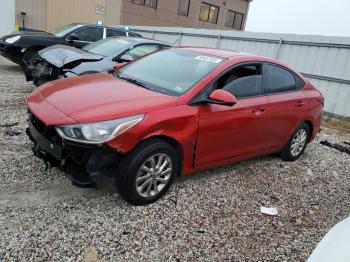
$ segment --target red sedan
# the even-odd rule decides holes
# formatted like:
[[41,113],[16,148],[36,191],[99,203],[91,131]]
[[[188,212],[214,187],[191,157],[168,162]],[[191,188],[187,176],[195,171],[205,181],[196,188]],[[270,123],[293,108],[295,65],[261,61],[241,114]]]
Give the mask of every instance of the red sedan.
[[73,176],[73,181],[80,186],[93,184],[96,175],[106,172],[115,173],[117,189],[125,200],[136,205],[148,204],[160,198],[168,189],[177,175],[186,175],[194,172],[272,153],[279,153],[284,160],[291,161],[297,160],[319,130],[324,102],[324,98],[318,90],[300,74],[280,62],[267,58],[215,49],[182,47],[173,48],[155,53],[120,67],[114,75],[101,73],[51,82],[35,90],[26,100],[29,113],[29,127],[26,131],[33,142],[33,150],[36,155],[53,165],[64,165]]

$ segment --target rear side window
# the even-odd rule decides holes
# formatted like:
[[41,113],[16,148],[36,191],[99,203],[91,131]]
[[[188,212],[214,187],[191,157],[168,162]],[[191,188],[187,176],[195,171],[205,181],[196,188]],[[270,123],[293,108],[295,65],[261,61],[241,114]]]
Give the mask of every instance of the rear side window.
[[121,36],[126,36],[126,32],[118,30],[108,29],[107,28],[106,37]]
[[234,95],[237,99],[241,99],[251,97],[260,96],[262,93],[262,82],[263,84],[262,68],[261,64],[253,64],[251,65],[244,65],[236,67],[226,73],[217,80],[214,84],[214,88],[216,89],[220,88]]
[[287,70],[282,68],[281,67],[268,64],[267,66],[268,78],[268,93],[275,93],[286,92],[296,90],[296,80],[293,74]]

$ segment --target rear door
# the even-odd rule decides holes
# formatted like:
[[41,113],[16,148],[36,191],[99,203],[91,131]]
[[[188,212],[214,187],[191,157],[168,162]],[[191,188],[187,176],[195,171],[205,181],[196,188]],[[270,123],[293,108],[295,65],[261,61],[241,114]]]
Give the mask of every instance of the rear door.
[[266,64],[267,82],[267,105],[266,128],[265,130],[266,134],[269,138],[269,147],[274,147],[281,149],[286,143],[294,131],[301,123],[306,107],[306,101],[303,90],[304,82],[290,70],[281,66],[273,64]]
[[264,82],[262,64],[258,63],[249,63],[236,66],[229,70],[211,84],[209,92],[216,89],[223,89],[235,95],[237,99],[237,104],[231,107],[213,104],[204,104],[199,106],[199,122],[196,151],[195,162],[196,167],[204,166],[213,163],[256,154],[265,149],[264,138],[264,129],[266,105],[267,97],[262,93]]

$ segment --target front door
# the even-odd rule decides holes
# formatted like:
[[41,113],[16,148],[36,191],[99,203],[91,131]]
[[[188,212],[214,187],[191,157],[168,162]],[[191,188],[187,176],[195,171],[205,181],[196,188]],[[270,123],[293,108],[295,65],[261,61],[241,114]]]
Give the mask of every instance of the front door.
[[198,167],[212,164],[218,162],[255,154],[265,149],[266,139],[264,132],[265,119],[266,115],[266,104],[267,98],[262,91],[264,80],[262,65],[258,63],[253,64],[244,64],[240,66],[236,66],[229,70],[211,84],[213,89],[221,88],[235,95],[237,99],[237,104],[231,107],[213,104],[205,104],[199,106],[199,122],[198,133],[195,157],[195,166]]
[[79,29],[72,34],[76,35],[78,38],[78,40],[76,40],[72,41],[72,44],[76,47],[80,48],[85,46],[86,45],[99,40],[103,39],[104,32],[104,28],[102,27],[85,27],[81,29]]

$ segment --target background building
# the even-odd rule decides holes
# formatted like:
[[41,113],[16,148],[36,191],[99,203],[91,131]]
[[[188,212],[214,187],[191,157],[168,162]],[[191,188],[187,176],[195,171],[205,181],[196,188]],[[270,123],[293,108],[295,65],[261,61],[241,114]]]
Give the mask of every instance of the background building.
[[3,35],[7,34],[10,32],[15,30],[15,2],[12,0],[1,0],[1,3],[2,7],[0,10],[0,37]]
[[127,25],[166,26],[201,28],[214,29],[244,30],[249,7],[250,0],[58,0],[16,0],[16,23],[22,27],[24,18],[26,28],[40,30],[51,30],[67,23],[76,22],[95,23],[101,21],[107,25],[116,25],[120,24]]

